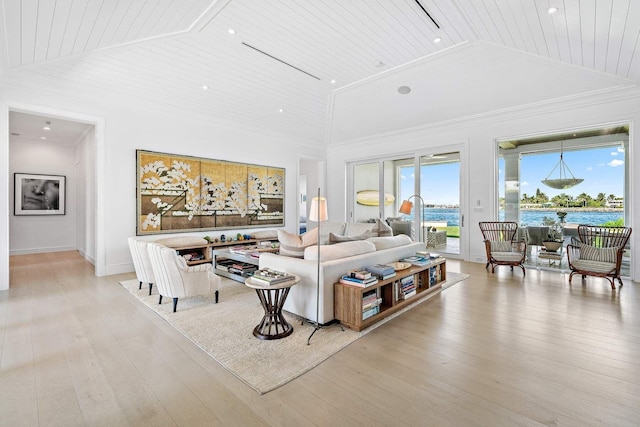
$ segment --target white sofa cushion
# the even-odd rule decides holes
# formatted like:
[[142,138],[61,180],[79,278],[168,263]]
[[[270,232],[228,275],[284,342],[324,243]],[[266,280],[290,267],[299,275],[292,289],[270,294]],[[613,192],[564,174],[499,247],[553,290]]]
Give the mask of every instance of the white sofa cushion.
[[390,248],[407,245],[413,242],[412,241],[411,238],[403,234],[395,236],[373,237],[366,240],[369,242],[373,243],[378,251]]
[[280,229],[278,231],[279,251],[280,255],[303,258],[306,247],[317,244],[318,234],[318,228],[313,229],[301,235],[292,234]]
[[173,248],[188,247],[202,245],[207,245],[208,241],[201,237],[193,236],[180,236],[174,237],[160,239],[153,242],[162,245]]
[[[365,240],[358,240],[339,243],[332,245],[320,245],[320,260],[325,261],[339,259],[377,251],[374,244]],[[304,251],[304,259],[309,260],[318,260],[318,249],[315,245],[314,247],[307,247]]]

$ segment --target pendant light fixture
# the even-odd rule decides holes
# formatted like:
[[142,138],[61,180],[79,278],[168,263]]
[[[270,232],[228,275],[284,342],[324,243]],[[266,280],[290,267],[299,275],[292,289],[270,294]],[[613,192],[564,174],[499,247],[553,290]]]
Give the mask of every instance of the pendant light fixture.
[[[575,178],[571,171],[564,161],[563,158],[563,145],[561,140],[560,160],[551,171],[544,180],[540,181],[549,187],[556,189],[567,189],[579,184],[585,180],[580,178]],[[559,177],[554,179],[549,177],[558,169]]]

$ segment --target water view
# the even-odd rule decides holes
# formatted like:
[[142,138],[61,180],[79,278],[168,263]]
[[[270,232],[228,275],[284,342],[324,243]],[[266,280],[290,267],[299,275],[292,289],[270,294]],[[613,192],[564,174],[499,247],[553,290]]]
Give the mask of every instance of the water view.
[[[567,215],[565,219],[567,223],[587,224],[598,225],[611,221],[614,221],[624,217],[623,211],[567,211]],[[459,226],[459,208],[423,208],[423,221],[447,221],[447,226]],[[556,210],[521,210],[521,226],[543,225],[543,218],[545,217],[557,220]],[[504,220],[504,211],[500,209],[499,216],[499,220]]]

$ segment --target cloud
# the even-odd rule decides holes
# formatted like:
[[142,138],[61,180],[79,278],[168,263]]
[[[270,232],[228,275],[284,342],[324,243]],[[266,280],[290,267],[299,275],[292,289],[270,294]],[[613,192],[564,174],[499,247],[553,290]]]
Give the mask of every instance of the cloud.
[[618,147],[617,150],[619,153],[624,153],[625,149],[624,151],[624,147]]
[[522,187],[527,186],[530,184],[526,181],[524,181],[520,183],[521,188]]
[[612,167],[616,167],[624,165],[624,161],[622,160],[614,159],[607,164]]
[[619,151],[615,151],[617,152],[611,152],[610,154],[613,156],[617,156],[619,153]]
[[594,169],[592,168],[594,167],[590,166],[586,168],[588,171],[592,171]]

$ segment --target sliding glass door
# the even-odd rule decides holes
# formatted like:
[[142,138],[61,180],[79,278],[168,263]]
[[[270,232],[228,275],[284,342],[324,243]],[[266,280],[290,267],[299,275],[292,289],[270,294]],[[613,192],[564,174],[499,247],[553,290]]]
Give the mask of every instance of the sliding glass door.
[[[461,255],[461,238],[463,238],[464,217],[461,210],[462,176],[460,151],[442,151],[437,153],[421,154],[411,157],[381,159],[373,162],[354,163],[350,165],[350,192],[353,196],[349,216],[353,222],[362,222],[373,221],[377,218],[384,220],[391,226],[395,234],[408,234],[413,240],[424,242],[427,250],[456,257]],[[413,208],[405,213],[399,211],[404,200],[413,203]]]

